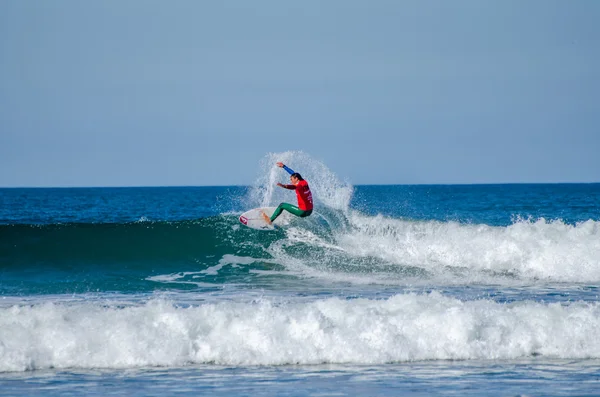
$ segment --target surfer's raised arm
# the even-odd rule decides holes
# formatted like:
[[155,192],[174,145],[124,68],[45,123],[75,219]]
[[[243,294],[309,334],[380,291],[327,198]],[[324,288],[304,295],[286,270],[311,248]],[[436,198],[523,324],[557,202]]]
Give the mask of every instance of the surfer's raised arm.
[[[278,167],[282,168],[287,171],[290,175],[294,175],[296,173],[292,169],[288,167],[281,162],[278,162],[276,163]],[[296,187],[294,184],[288,184],[290,185],[278,183],[277,182],[277,186],[287,189],[293,190],[297,188]]]
[[277,166],[284,169],[285,170],[291,175],[292,175],[296,172],[294,171],[285,165],[281,162],[277,162]]

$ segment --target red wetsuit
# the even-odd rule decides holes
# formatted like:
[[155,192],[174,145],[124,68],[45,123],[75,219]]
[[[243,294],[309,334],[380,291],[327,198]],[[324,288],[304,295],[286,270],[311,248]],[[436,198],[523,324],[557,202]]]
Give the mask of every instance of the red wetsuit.
[[[270,220],[272,222],[285,210],[296,216],[303,218],[312,215],[313,205],[313,200],[311,192],[307,182],[304,180],[299,180],[296,185],[292,184],[287,185],[279,184],[278,185],[287,189],[295,190],[297,197],[298,207],[288,203],[281,203],[271,215]],[[283,168],[292,176],[296,173],[284,164]],[[301,179],[298,174],[299,179]]]
[[301,210],[306,211],[313,209],[313,205],[312,194],[309,187],[307,182],[304,180],[300,180],[295,186],[295,191],[297,195],[298,202],[298,206]]

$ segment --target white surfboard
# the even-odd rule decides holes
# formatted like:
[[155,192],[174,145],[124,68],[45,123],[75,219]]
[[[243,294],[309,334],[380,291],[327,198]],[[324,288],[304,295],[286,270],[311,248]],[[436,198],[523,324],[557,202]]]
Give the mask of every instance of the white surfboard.
[[243,213],[239,218],[241,223],[251,228],[259,230],[273,230],[280,226],[287,224],[291,215],[285,211],[272,223],[267,222],[265,218],[270,218],[277,207],[264,207],[262,208],[256,208]]

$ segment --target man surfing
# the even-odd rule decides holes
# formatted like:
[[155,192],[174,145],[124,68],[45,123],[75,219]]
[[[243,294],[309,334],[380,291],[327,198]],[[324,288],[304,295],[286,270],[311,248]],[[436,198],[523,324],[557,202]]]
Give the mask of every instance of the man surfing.
[[307,182],[302,177],[299,173],[297,173],[285,165],[281,162],[276,162],[277,166],[284,169],[289,173],[292,184],[286,185],[277,182],[277,186],[287,189],[296,191],[298,206],[287,203],[281,203],[276,209],[270,218],[263,212],[262,214],[268,224],[270,224],[285,210],[299,217],[306,217],[312,215],[313,205],[312,194]]

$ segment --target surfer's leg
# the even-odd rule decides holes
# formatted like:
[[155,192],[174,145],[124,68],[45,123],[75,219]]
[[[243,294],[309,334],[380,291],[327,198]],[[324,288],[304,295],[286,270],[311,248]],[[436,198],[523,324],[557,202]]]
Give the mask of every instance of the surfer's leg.
[[295,206],[288,203],[281,203],[276,209],[271,217],[271,222],[272,222],[280,215],[283,210],[285,210],[291,213],[296,216],[303,217],[306,211],[304,211]]
[[276,209],[273,213],[271,217],[270,218],[271,222],[272,222],[280,215],[283,210],[283,207],[282,207],[284,203],[281,203]]
[[311,215],[312,213],[312,208],[311,210],[303,211],[301,209],[302,214],[298,216],[303,217],[307,217]]

